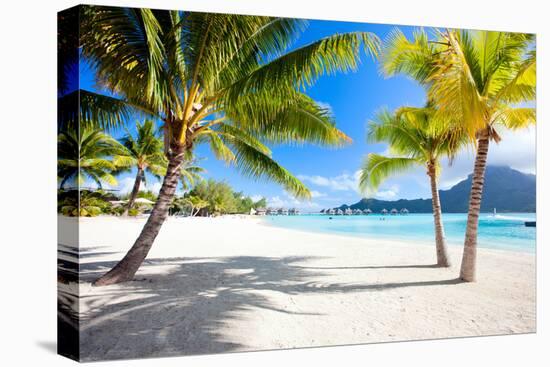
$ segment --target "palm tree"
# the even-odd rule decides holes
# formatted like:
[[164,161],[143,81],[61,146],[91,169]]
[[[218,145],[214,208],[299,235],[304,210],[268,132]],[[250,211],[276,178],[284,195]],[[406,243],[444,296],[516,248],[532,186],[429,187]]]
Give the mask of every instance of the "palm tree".
[[476,147],[476,154],[469,203],[468,215],[460,277],[463,281],[475,281],[478,221],[481,203],[487,157],[490,140],[498,143],[501,139],[497,131],[499,126],[513,130],[524,128],[536,122],[536,109],[526,104],[536,99],[536,52],[534,44],[534,35],[517,33],[462,30],[446,30],[437,32],[431,41],[424,31],[415,31],[414,39],[410,41],[399,31],[393,32],[385,46],[383,60],[383,68],[387,75],[402,73],[409,75],[426,87],[430,101],[437,107],[437,114],[442,117],[438,120],[453,121],[456,125],[461,125]]
[[166,158],[163,151],[163,143],[162,139],[158,138],[155,125],[151,120],[146,120],[143,124],[137,123],[137,135],[136,139],[127,129],[127,133],[120,141],[125,148],[123,153],[114,157],[113,162],[119,169],[119,173],[135,167],[137,170],[135,181],[125,211],[125,215],[132,208],[140,188],[142,180],[146,185],[146,173],[150,173],[159,180],[166,170]]
[[536,52],[534,46],[534,35],[517,33],[478,31],[459,31],[449,30],[442,35],[448,46],[447,58],[437,63],[437,71],[431,78],[430,94],[439,107],[440,113],[454,118],[465,126],[471,138],[476,140],[476,152],[469,203],[468,215],[460,277],[464,281],[475,281],[477,244],[478,221],[481,205],[485,171],[490,141],[498,143],[501,139],[497,131],[500,126],[513,130],[522,129],[536,122],[536,109],[525,103],[536,99]]
[[[86,103],[81,104],[81,115],[97,117],[105,126],[132,109],[163,121],[164,151],[168,160],[168,166],[157,201],[141,233],[128,253],[113,269],[96,281],[94,285],[104,285],[131,280],[148,253],[168,213],[186,154],[199,144],[208,144],[217,157],[235,166],[248,176],[267,178],[280,184],[297,197],[307,198],[311,195],[305,186],[272,158],[268,143],[313,143],[336,146],[346,143],[350,139],[336,128],[330,113],[305,94],[304,90],[324,74],[353,70],[358,66],[361,48],[374,55],[378,49],[378,39],[374,34],[360,32],[334,35],[289,51],[289,46],[306,24],[301,20],[281,18],[92,6],[82,8],[83,25],[81,31],[82,53],[96,71],[99,82],[116,93],[117,98],[85,92]],[[97,103],[88,103],[97,98]]]
[[206,170],[198,165],[198,159],[189,154],[189,158],[184,161],[181,166],[180,173],[180,179],[183,190],[188,190],[193,187],[194,187],[196,183],[202,181],[202,173],[206,172]]
[[64,189],[66,184],[71,182],[80,187],[86,180],[90,180],[96,183],[98,188],[102,188],[104,183],[111,185],[118,184],[112,172],[116,170],[116,165],[111,161],[111,156],[122,153],[123,148],[114,138],[98,129],[90,127],[83,127],[80,129],[70,129],[66,131],[62,131],[58,136],[58,177],[60,180],[60,188]]
[[440,171],[440,160],[443,156],[452,158],[467,141],[464,134],[459,138],[460,133],[444,127],[440,127],[442,124],[435,121],[435,110],[429,106],[422,108],[401,108],[394,115],[385,110],[379,114],[376,121],[369,124],[368,140],[374,143],[387,142],[393,156],[389,157],[372,153],[367,156],[363,163],[360,176],[360,188],[364,191],[377,189],[381,182],[392,175],[400,173],[418,165],[426,167],[426,172],[430,180],[435,231],[437,265],[444,267],[450,266],[446,248],[439,193],[437,185],[437,178]]

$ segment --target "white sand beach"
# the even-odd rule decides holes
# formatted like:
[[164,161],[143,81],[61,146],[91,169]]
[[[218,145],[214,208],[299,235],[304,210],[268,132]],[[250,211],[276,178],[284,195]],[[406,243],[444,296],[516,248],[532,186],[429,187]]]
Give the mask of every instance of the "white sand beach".
[[[83,360],[127,358],[275,349],[455,337],[535,332],[536,325],[535,254],[482,249],[478,253],[478,282],[462,283],[457,280],[462,248],[450,246],[452,268],[435,268],[435,251],[432,245],[301,232],[266,226],[260,218],[224,217],[220,218],[170,218],[163,227],[146,261],[132,282],[104,287],[93,287],[88,283],[80,284],[81,348]],[[143,226],[144,219],[98,217],[80,219],[80,248],[81,272],[85,280],[90,281],[109,269],[125,254]],[[60,244],[69,243],[61,232]]]

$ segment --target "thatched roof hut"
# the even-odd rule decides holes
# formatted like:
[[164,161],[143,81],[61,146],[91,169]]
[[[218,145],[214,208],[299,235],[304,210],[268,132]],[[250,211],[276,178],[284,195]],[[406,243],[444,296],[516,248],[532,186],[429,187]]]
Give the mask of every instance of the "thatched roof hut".
[[344,212],[345,215],[352,215],[353,213],[352,209],[350,208],[346,208]]
[[368,215],[369,214],[373,213],[372,212],[372,210],[367,208],[368,209],[363,210],[363,213]]
[[404,215],[409,213],[408,209],[406,208],[402,208],[400,212],[401,214],[405,214]]
[[392,214],[390,215],[394,215],[398,214],[398,210],[395,208],[393,208],[390,213]]
[[343,215],[344,213],[341,209],[337,209],[336,211],[336,215]]
[[332,209],[329,209],[325,212],[330,215],[334,215],[336,212],[335,210],[331,208]]
[[297,215],[299,214],[299,210],[296,208],[291,208],[288,213],[290,215]]
[[381,213],[384,215],[388,214],[388,210],[384,208],[385,209],[382,209]]

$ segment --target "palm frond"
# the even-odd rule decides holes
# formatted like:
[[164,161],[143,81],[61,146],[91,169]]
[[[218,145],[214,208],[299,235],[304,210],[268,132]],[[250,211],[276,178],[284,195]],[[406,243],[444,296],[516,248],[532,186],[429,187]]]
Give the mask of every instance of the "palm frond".
[[400,173],[402,173],[412,168],[416,165],[423,162],[416,158],[404,157],[388,157],[372,153],[370,153],[363,162],[361,168],[359,179],[359,187],[363,192],[367,193],[371,191],[376,191],[382,182],[390,176]]

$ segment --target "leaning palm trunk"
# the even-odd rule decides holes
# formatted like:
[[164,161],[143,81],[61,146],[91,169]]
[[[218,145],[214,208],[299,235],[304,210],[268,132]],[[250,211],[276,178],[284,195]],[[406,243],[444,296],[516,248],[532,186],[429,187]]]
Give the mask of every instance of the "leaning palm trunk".
[[441,267],[449,267],[450,263],[448,256],[446,247],[444,231],[439,193],[437,185],[437,180],[435,166],[433,163],[428,165],[428,174],[430,178],[432,199],[432,207],[434,219],[436,248],[437,265]]
[[124,215],[127,215],[129,211],[133,206],[140,188],[143,172],[142,168],[141,170],[139,167],[137,173],[136,177],[132,191],[127,205]]
[[184,160],[184,154],[171,153],[168,166],[157,201],[149,217],[140,234],[132,247],[121,261],[112,269],[107,273],[95,281],[94,285],[99,286],[108,285],[132,280],[135,274],[143,262],[152,246],[155,239],[159,232],[162,225],[166,218],[176,190],[180,173],[180,167]]
[[478,137],[478,144],[472,181],[469,204],[467,223],[462,261],[460,273],[460,278],[464,281],[471,282],[475,281],[476,270],[477,236],[479,215],[481,207],[482,194],[484,183],[485,170],[487,161],[487,157],[489,146],[489,131],[483,130]]

